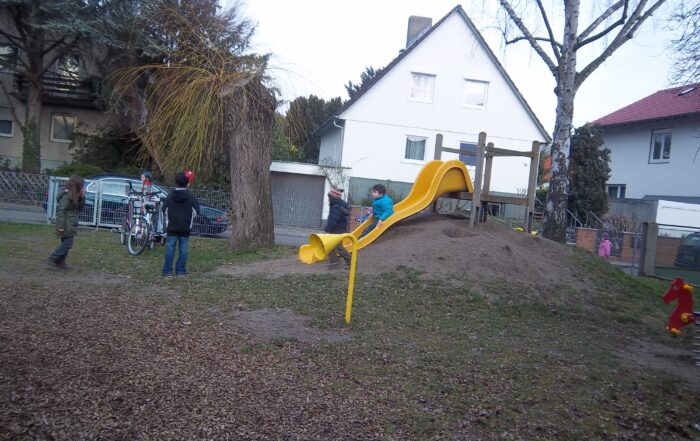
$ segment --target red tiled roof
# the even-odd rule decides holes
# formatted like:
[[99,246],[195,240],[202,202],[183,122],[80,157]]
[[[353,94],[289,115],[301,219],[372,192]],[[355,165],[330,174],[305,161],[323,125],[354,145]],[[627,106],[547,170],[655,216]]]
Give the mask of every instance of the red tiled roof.
[[675,117],[696,113],[700,113],[700,83],[678,87],[659,91],[625,107],[596,120],[591,124],[601,126],[608,126]]

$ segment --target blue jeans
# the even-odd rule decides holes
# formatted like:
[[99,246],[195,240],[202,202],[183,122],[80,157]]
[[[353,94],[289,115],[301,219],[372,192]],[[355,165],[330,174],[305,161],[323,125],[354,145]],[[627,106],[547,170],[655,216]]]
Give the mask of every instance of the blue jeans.
[[359,237],[358,239],[363,237],[372,231],[376,226],[378,222],[378,219],[374,219],[365,229]]
[[50,260],[55,263],[58,264],[65,262],[67,256],[74,243],[74,236],[65,236],[60,239],[61,241],[59,245],[50,256]]
[[179,250],[178,257],[175,268],[176,275],[186,275],[186,268],[189,236],[182,236],[168,235],[166,241],[165,259],[162,271],[163,275],[173,275],[173,265],[176,243],[179,243]]

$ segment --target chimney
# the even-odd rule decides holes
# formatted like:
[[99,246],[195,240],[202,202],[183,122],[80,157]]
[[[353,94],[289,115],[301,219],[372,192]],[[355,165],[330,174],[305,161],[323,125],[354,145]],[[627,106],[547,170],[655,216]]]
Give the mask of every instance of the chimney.
[[406,47],[407,48],[413,44],[423,33],[431,27],[432,23],[432,19],[428,17],[410,16],[409,18],[408,25]]

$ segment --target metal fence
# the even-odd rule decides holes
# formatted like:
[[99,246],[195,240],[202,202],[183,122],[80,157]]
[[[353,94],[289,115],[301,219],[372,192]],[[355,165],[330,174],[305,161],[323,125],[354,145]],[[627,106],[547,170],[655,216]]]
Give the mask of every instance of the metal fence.
[[644,247],[644,273],[667,279],[672,279],[680,276],[685,282],[698,285],[700,281],[700,228],[689,226],[648,223],[645,228]]
[[[68,178],[15,172],[0,172],[0,220],[6,221],[40,223],[52,222],[55,218],[56,208],[56,197],[63,188]],[[324,177],[289,176],[283,173],[272,173],[272,197],[274,220],[276,226],[287,227],[309,227],[318,228],[321,224],[321,218],[324,196]],[[98,180],[85,179],[86,203],[79,216],[80,225],[118,228],[127,214],[127,197],[129,190],[128,181],[136,191],[142,190],[139,179],[124,177],[106,177]],[[230,193],[225,191],[197,189],[189,190],[198,198],[205,212],[200,222],[208,222],[201,227],[217,232],[222,230],[224,222],[228,223],[230,206]],[[153,188],[161,190],[165,197],[173,188],[156,183]]]
[[45,208],[45,203],[47,196],[49,177],[45,175],[14,172],[0,172],[0,202],[8,204],[13,204]]

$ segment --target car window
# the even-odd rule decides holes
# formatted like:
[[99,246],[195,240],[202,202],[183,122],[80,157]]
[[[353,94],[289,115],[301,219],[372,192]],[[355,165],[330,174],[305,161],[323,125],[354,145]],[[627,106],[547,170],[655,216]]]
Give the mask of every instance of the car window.
[[102,193],[106,195],[119,196],[127,196],[129,191],[129,182],[131,182],[135,190],[141,190],[141,183],[138,181],[127,179],[105,179],[101,181],[102,183]]
[[692,246],[696,246],[700,247],[700,235],[691,234],[683,240],[683,245]]

